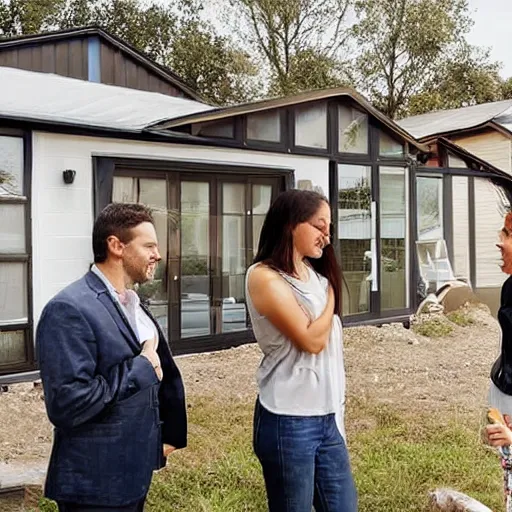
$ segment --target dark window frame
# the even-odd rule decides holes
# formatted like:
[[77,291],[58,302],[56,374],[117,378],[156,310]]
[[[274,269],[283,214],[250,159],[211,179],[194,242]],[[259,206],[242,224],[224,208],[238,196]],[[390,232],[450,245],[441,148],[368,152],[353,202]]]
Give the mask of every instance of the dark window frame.
[[[281,168],[269,168],[235,164],[229,165],[173,160],[149,160],[134,158],[114,158],[97,156],[93,157],[94,195],[94,215],[97,216],[101,209],[111,202],[114,176],[127,176],[141,178],[161,178],[166,177],[168,186],[168,209],[180,208],[180,181],[211,181],[216,186],[210,186],[210,208],[218,208],[219,204],[213,205],[213,201],[218,201],[220,187],[216,185],[225,181],[259,184],[269,177],[280,181],[279,189],[284,190],[293,187],[293,169]],[[249,324],[246,330],[182,338],[180,330],[181,323],[179,305],[181,291],[178,286],[169,286],[168,291],[168,311],[169,327],[168,336],[173,352],[177,354],[196,353],[232,347],[254,341],[254,337]],[[172,235],[169,230],[168,246],[169,262],[168,275],[181,275],[181,256],[180,241],[172,243]],[[222,282],[218,279],[218,262],[210,262],[210,281],[218,296]],[[215,232],[210,232],[210,244],[217,243],[216,236],[220,219],[214,219]],[[210,259],[214,255],[210,250]],[[211,300],[215,298],[212,293]],[[214,308],[210,308],[213,314]]]
[[0,136],[5,136],[23,139],[23,197],[17,197],[12,196],[4,197],[0,196],[0,204],[24,204],[25,224],[25,253],[9,254],[0,252],[0,263],[21,262],[26,264],[27,290],[27,322],[21,323],[8,323],[0,325],[0,332],[24,331],[25,361],[17,363],[6,363],[0,365],[0,375],[25,372],[36,369],[34,338],[33,303],[32,233],[31,192],[32,146],[32,132],[24,130],[0,127]]

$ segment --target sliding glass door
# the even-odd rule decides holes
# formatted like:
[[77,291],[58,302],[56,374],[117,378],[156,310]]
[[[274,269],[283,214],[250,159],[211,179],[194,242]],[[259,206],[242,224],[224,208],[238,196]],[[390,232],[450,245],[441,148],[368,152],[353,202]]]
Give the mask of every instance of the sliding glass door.
[[256,253],[263,221],[272,201],[284,187],[283,178],[276,176],[255,176],[232,175],[225,173],[145,172],[141,178],[141,172],[117,170],[114,179],[112,200],[119,202],[141,202],[153,208],[162,257],[154,282],[139,286],[138,293],[147,303],[174,346],[186,346],[187,350],[193,351],[194,344],[210,339],[208,343],[215,344],[214,338],[242,333],[250,327],[245,301],[245,273]]

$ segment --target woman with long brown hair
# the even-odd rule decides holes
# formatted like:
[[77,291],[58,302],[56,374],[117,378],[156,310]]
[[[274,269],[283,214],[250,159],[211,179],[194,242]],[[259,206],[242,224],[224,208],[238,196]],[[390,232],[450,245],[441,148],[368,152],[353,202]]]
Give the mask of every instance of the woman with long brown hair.
[[340,271],[330,239],[331,213],[327,199],[318,193],[310,191],[291,190],[281,194],[271,206],[263,224],[256,259],[247,272],[246,286],[248,307],[255,336],[264,355],[257,374],[259,390],[254,417],[254,450],[262,466],[270,512],[310,512],[313,504],[317,512],[356,512],[357,498],[344,437],[345,374],[343,360],[342,325],[339,317],[341,301]]

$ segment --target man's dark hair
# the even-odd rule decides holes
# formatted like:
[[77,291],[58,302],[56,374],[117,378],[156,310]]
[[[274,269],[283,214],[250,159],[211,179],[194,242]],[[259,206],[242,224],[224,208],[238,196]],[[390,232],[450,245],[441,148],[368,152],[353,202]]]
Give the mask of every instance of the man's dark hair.
[[132,240],[133,236],[132,229],[142,223],[147,222],[154,224],[154,219],[151,210],[144,205],[132,203],[112,203],[103,209],[97,218],[94,224],[92,237],[93,243],[94,263],[101,263],[107,260],[108,253],[108,248],[107,239],[111,236],[115,236],[122,242],[126,244]]

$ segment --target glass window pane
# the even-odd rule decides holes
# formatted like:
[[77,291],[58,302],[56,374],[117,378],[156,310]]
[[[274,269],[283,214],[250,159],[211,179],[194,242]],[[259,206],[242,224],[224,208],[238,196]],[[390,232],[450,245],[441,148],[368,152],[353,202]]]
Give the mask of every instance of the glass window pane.
[[113,185],[112,202],[129,203],[137,202],[137,178],[114,176]]
[[279,142],[281,139],[280,112],[276,110],[274,111],[251,114],[247,116],[247,139],[252,140],[257,140],[273,142]]
[[272,196],[272,186],[268,185],[253,185],[252,190],[252,199],[253,203],[252,207],[253,239],[253,247],[254,255],[256,254],[259,242],[261,231],[267,211],[270,207]]
[[327,103],[322,103],[313,106],[309,105],[296,108],[295,115],[295,145],[309,147],[327,149]]
[[19,196],[24,194],[23,175],[23,139],[19,137],[0,136],[0,196]]
[[28,287],[27,276],[27,268],[26,263],[5,263],[0,263],[0,324],[21,323],[26,323],[28,316],[27,291]]
[[371,268],[372,250],[371,233],[371,167],[348,165],[338,165],[338,184],[339,188],[338,203],[338,237],[340,241],[340,258],[343,270],[342,295],[342,301],[343,315],[370,312]]
[[192,125],[192,135],[210,137],[230,138],[234,138],[234,120],[231,118],[226,120],[216,121]]
[[338,108],[339,130],[339,151],[343,152],[363,154],[368,154],[368,115],[356,109],[339,105]]
[[9,365],[17,363],[22,363],[26,361],[25,331],[0,331],[0,367],[4,365]]
[[168,219],[172,213],[168,211],[167,194],[167,184],[165,179],[138,179],[139,196],[137,202],[152,208],[159,247],[159,251],[162,258],[157,267],[153,281],[140,285],[137,291],[141,299],[149,302],[149,308],[159,323],[167,337],[168,334],[168,316],[167,273]]
[[222,332],[246,329],[245,282],[246,263],[245,200],[245,184],[224,183],[222,189],[223,204],[222,229],[222,294],[223,298],[222,311]]
[[443,220],[443,181],[441,177],[417,177],[417,208],[418,230],[418,240],[431,240],[444,239]]
[[209,263],[210,255],[209,246],[210,242],[209,223],[210,214],[209,183],[205,182],[181,182],[181,337],[190,337],[211,334],[210,318],[211,308]]
[[224,214],[245,214],[245,184],[232,184],[224,183],[222,189],[223,197],[222,210]]
[[468,178],[463,176],[452,176],[452,195],[453,227],[453,268],[455,277],[461,278],[470,279],[469,240],[469,215]]
[[157,267],[153,281],[142,284],[137,287],[137,292],[142,301],[147,302],[151,311],[159,323],[166,336],[168,335],[168,317],[167,272],[168,220],[174,216],[177,220],[177,213],[168,212],[167,193],[167,184],[165,179],[159,178],[136,178],[120,176],[114,176],[112,202],[140,203],[152,208],[160,253],[162,258]]
[[407,227],[408,223],[407,212],[406,175],[404,169],[394,168],[380,168],[380,215],[381,237],[381,310],[403,309],[408,306],[407,258]]
[[26,252],[25,221],[25,205],[21,204],[0,204],[0,253],[9,254],[20,253],[22,254]]
[[402,158],[404,155],[404,145],[396,140],[386,133],[380,130],[379,137],[379,156]]

